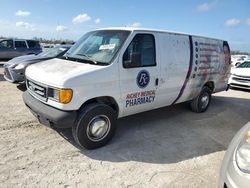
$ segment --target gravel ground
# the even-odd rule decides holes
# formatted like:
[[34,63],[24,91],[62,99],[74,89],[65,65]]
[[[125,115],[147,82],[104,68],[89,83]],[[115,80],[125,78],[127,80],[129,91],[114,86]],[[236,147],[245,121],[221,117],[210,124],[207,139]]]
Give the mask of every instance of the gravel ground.
[[1,106],[0,110],[0,187],[179,187],[216,187],[220,165],[226,149],[234,135],[240,128],[250,120],[249,114],[250,110],[250,93],[246,91],[232,90],[215,94],[210,107],[206,113],[198,114],[190,112],[185,103],[152,111],[120,119],[115,137],[108,146],[95,150],[80,150],[74,143],[70,129],[62,130],[54,130],[39,124],[22,102],[22,94],[24,87],[6,82],[3,78],[3,68],[0,66],[0,102]]

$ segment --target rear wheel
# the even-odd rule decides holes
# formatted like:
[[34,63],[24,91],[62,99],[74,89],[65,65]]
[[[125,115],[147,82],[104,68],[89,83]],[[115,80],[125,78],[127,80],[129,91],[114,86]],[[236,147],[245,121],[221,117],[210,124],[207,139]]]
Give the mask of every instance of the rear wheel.
[[209,105],[211,101],[211,91],[209,87],[205,86],[204,86],[202,90],[198,96],[194,99],[191,101],[190,106],[192,111],[199,113],[205,112],[209,106]]
[[114,110],[110,107],[106,105],[102,104],[91,104],[87,106],[79,113],[79,117],[76,123],[72,126],[72,131],[74,138],[78,145],[85,148],[89,149],[93,149],[104,146],[105,145],[111,140],[115,132],[116,126],[116,114]]

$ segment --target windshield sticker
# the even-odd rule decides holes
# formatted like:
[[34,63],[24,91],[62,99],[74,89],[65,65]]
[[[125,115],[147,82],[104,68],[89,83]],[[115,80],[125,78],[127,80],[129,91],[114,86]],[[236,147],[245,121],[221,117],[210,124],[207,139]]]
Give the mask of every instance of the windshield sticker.
[[138,92],[127,94],[126,99],[126,103],[125,108],[143,104],[149,103],[153,103],[155,99],[155,90],[150,90],[148,91]]
[[116,44],[104,44],[106,45],[101,45],[99,48],[99,50],[111,50],[115,48]]

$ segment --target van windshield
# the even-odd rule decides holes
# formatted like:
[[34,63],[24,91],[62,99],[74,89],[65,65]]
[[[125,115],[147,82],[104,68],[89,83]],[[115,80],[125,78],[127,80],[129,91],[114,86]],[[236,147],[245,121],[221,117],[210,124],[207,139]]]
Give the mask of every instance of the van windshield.
[[72,46],[68,52],[64,55],[65,58],[70,60],[82,62],[87,62],[95,64],[109,65],[112,61],[112,60],[116,55],[118,51],[128,36],[130,32],[129,31],[113,30],[97,30],[99,31],[94,31],[87,33],[79,40],[78,40],[76,44]]

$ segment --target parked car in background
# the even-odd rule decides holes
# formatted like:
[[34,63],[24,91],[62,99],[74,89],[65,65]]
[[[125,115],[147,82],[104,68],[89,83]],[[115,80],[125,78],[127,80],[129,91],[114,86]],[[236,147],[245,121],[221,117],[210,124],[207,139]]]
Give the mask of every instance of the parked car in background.
[[43,52],[36,55],[27,55],[14,58],[6,63],[5,65],[4,63],[4,77],[7,81],[15,83],[18,82],[23,82],[25,79],[25,70],[29,65],[33,64],[50,59],[55,58],[57,58],[63,56],[68,50],[71,46],[72,45],[60,45]]
[[250,186],[250,122],[248,122],[244,127],[240,129],[231,142],[225,155],[223,161],[220,172],[219,184],[219,188],[249,188]]
[[233,55],[231,59],[232,61],[232,65],[235,67],[239,65],[248,59],[249,59],[249,56],[247,55]]
[[3,39],[1,40],[0,41],[0,59],[11,59],[18,56],[30,54],[37,54],[43,51],[40,45],[39,41],[34,40],[16,39]]
[[231,75],[229,79],[229,83],[230,87],[232,87],[244,89],[249,89],[250,91],[250,60],[247,60],[231,70]]

